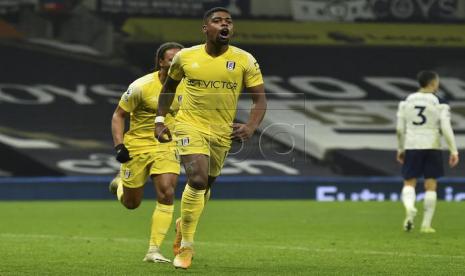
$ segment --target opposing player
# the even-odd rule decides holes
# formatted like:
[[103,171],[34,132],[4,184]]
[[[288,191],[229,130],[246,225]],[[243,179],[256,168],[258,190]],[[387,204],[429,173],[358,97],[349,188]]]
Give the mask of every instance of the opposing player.
[[430,71],[420,71],[417,76],[420,87],[419,91],[410,95],[403,101],[399,103],[397,118],[397,128],[398,148],[397,159],[402,165],[402,173],[404,180],[404,186],[402,190],[402,199],[406,212],[406,216],[403,226],[405,231],[410,231],[414,225],[414,218],[417,212],[415,205],[416,196],[415,189],[417,178],[424,177],[425,196],[424,201],[424,213],[420,231],[424,233],[432,233],[436,232],[431,226],[437,199],[437,178],[444,175],[441,148],[441,132],[444,137],[450,151],[449,160],[450,167],[454,167],[459,163],[459,158],[453,131],[451,126],[449,105],[435,94],[439,87],[439,77],[437,73]]
[[[133,82],[122,96],[112,118],[112,132],[116,153],[116,158],[121,164],[119,175],[110,183],[110,190],[115,193],[124,206],[130,209],[135,209],[140,205],[143,195],[143,186],[150,175],[155,187],[157,196],[157,204],[153,213],[149,249],[143,261],[152,262],[171,262],[160,253],[160,247],[172,221],[174,194],[180,169],[179,159],[177,156],[174,142],[161,144],[153,137],[155,115],[157,108],[158,97],[172,60],[176,53],[184,47],[178,43],[170,42],[161,45],[156,52],[155,65],[156,71],[140,78]],[[179,103],[182,97],[182,88],[181,84],[176,91],[177,96],[175,101],[166,109],[166,124],[171,127],[174,122],[174,117],[179,107]],[[128,116],[130,120],[130,126],[128,131],[123,135],[125,128],[125,120]]]
[[[213,8],[205,13],[204,18],[203,32],[206,36],[206,43],[181,50],[175,57],[160,95],[155,128],[155,135],[160,142],[171,142],[170,126],[165,125],[166,118],[169,108],[175,96],[176,88],[183,78],[186,83],[186,88],[184,93],[183,104],[176,117],[175,130],[177,142],[177,148],[187,175],[188,181],[183,193],[181,203],[181,220],[177,228],[181,232],[182,238],[180,245],[175,243],[175,250],[177,254],[173,262],[175,267],[187,269],[191,265],[193,254],[194,236],[198,222],[209,194],[212,184],[219,175],[231,144],[231,139],[246,140],[251,137],[263,119],[266,109],[266,99],[263,82],[262,75],[257,62],[251,54],[228,44],[233,32],[233,24],[231,15],[226,8]],[[238,99],[244,87],[251,94],[253,102],[247,124],[233,123],[236,114]]]

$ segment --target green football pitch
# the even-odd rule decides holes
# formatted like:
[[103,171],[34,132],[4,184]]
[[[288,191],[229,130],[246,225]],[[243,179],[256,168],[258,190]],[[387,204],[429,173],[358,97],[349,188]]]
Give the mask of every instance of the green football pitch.
[[[419,218],[416,223],[416,227],[412,233],[404,233],[401,229],[403,210],[400,203],[386,202],[364,202],[320,203],[309,201],[296,201],[280,200],[273,201],[245,200],[241,201],[211,200],[208,204],[199,225],[196,238],[196,253],[192,268],[186,271],[176,270],[169,264],[142,263],[148,244],[149,224],[154,204],[154,200],[145,200],[139,209],[131,211],[124,209],[117,201],[62,201],[0,202],[0,275],[166,275],[174,273],[254,275],[320,274],[343,275],[371,275],[375,274],[396,275],[465,275],[465,204],[439,202],[434,225],[438,232],[434,234],[419,234]],[[171,228],[162,249],[166,256],[172,258],[171,245],[175,232]]]

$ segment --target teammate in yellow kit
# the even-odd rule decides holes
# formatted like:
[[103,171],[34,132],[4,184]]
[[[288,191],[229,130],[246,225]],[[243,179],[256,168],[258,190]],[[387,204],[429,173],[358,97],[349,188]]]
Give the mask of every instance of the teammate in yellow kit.
[[[133,82],[122,96],[112,118],[112,132],[116,153],[116,158],[121,164],[120,172],[110,185],[110,190],[115,193],[124,206],[132,210],[139,206],[143,196],[143,188],[147,178],[151,177],[155,187],[157,196],[157,204],[153,214],[149,249],[143,261],[152,262],[171,262],[161,254],[159,249],[172,221],[174,194],[180,169],[179,159],[177,155],[174,142],[161,144],[153,136],[155,115],[158,103],[158,97],[172,60],[176,53],[184,47],[178,43],[170,42],[161,45],[157,51],[155,61],[156,71],[140,78]],[[183,88],[181,84],[176,91],[176,99],[166,110],[166,124],[171,127],[174,122],[174,117],[179,108]],[[126,117],[130,117],[130,129],[124,134]]]
[[[180,244],[175,243],[174,248],[177,254],[173,262],[176,268],[188,268],[192,263],[194,235],[198,221],[210,192],[211,185],[219,175],[233,139],[244,141],[251,137],[263,118],[266,110],[266,100],[262,76],[257,62],[250,53],[228,44],[233,32],[233,25],[231,14],[225,8],[213,8],[205,13],[204,18],[203,32],[206,36],[206,43],[181,50],[174,58],[159,98],[157,114],[155,121],[155,135],[160,142],[170,142],[173,128],[166,124],[169,107],[175,97],[176,89],[181,80],[186,84],[183,99],[183,104],[176,117],[174,131],[180,156],[188,178],[181,200],[181,220],[177,225],[177,237],[183,236]],[[244,86],[252,96],[253,104],[248,121],[246,124],[233,123],[237,109],[238,98]]]

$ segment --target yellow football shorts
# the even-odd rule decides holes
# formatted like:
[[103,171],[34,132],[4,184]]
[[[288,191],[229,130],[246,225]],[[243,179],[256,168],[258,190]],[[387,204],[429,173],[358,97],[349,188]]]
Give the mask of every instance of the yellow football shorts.
[[177,151],[179,155],[202,154],[209,156],[209,176],[215,177],[219,176],[230,148],[230,140],[226,141],[214,136],[203,133],[192,127],[178,125],[176,126],[175,135],[177,144]]
[[154,175],[167,173],[171,173],[179,175],[180,171],[180,162],[175,146],[168,150],[147,152],[148,153],[143,153],[133,156],[131,160],[125,163],[121,164],[120,171],[120,175],[124,186],[130,188],[138,188],[144,186],[149,176]]

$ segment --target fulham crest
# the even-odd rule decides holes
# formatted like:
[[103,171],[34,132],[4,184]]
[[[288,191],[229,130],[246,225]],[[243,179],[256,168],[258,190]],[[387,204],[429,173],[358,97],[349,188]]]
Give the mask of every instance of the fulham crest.
[[226,66],[227,69],[231,71],[233,71],[235,67],[235,62],[233,61],[227,61]]

